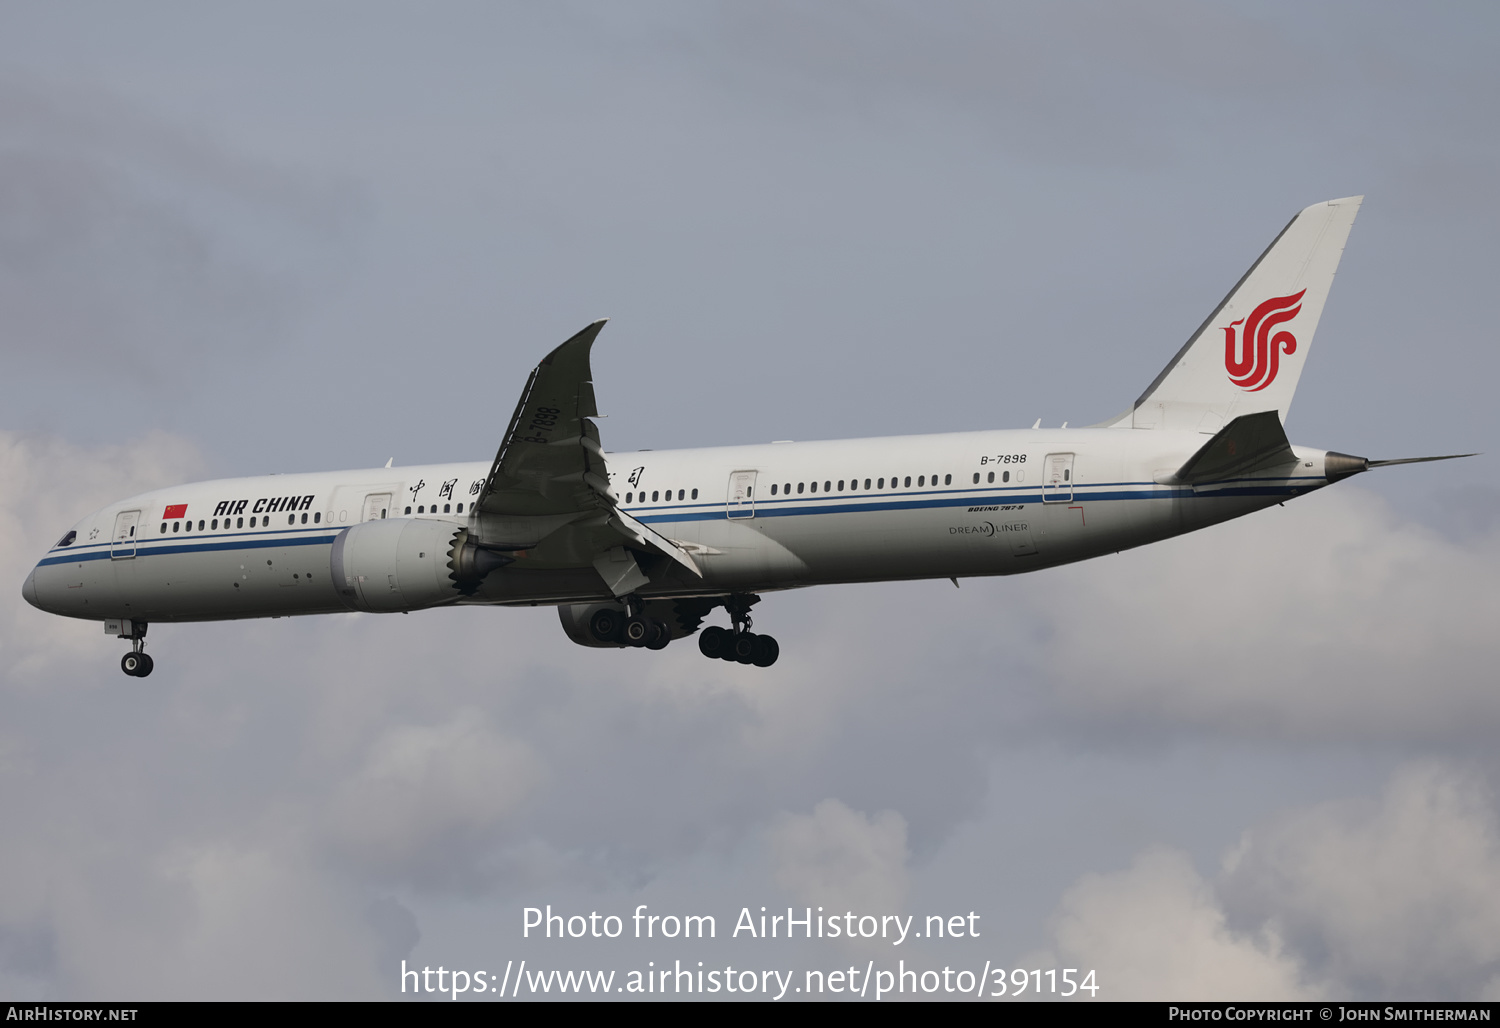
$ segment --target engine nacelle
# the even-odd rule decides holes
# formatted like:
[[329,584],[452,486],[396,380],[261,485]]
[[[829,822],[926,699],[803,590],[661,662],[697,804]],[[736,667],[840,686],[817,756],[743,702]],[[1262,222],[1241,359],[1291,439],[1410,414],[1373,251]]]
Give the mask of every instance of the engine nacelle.
[[621,648],[624,644],[618,641],[604,641],[597,638],[591,630],[592,619],[598,611],[605,610],[615,611],[622,620],[627,616],[624,605],[617,603],[582,603],[559,605],[557,609],[562,626],[569,639],[580,645],[603,648]]
[[[622,624],[628,613],[624,605],[615,601],[558,605],[557,609],[563,629],[572,641],[583,646],[603,648],[619,648],[625,645],[620,639],[600,639],[593,630],[593,620],[598,611],[607,610],[615,613]],[[720,601],[688,599],[652,599],[645,603],[643,612],[648,616],[666,622],[672,639],[684,638],[696,632],[704,617]]]
[[458,536],[467,534],[461,526],[447,522],[421,519],[395,518],[363,522],[341,532],[334,541],[331,556],[331,577],[344,602],[352,609],[370,612],[392,612],[427,608],[450,602],[462,596],[460,583],[453,577],[453,552]]

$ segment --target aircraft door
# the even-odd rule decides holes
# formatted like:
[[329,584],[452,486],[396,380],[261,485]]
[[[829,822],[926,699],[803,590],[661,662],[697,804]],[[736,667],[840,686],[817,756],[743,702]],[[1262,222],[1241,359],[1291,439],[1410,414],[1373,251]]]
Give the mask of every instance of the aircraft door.
[[757,472],[753,470],[732,472],[730,477],[726,507],[726,517],[730,519],[746,519],[754,517],[754,502],[753,493]]
[[390,516],[390,509],[392,504],[393,494],[389,493],[379,493],[377,494],[370,494],[365,497],[361,521],[367,521],[383,519]]
[[136,554],[137,532],[140,522],[141,510],[121,512],[117,514],[111,546],[111,559],[133,559]]
[[1046,455],[1044,466],[1044,474],[1042,490],[1044,503],[1063,503],[1072,501],[1074,484],[1072,472],[1075,454],[1071,453],[1056,453]]

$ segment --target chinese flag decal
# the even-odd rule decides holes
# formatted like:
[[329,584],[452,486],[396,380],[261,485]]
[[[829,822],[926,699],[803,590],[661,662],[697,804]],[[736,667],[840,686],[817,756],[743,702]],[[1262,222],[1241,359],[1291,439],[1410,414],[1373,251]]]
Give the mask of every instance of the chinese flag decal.
[[177,504],[164,507],[163,519],[168,520],[185,517],[188,504]]

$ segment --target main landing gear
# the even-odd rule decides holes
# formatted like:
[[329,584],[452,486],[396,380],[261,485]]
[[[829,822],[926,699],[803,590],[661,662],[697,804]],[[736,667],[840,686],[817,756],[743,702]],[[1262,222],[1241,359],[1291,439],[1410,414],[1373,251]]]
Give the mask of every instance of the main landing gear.
[[614,606],[599,607],[589,618],[587,630],[595,642],[607,645],[620,645],[658,650],[665,648],[676,633],[680,636],[694,632],[715,606],[723,605],[730,616],[732,628],[706,627],[699,634],[699,649],[707,657],[769,668],[779,658],[779,645],[773,637],[751,632],[750,607],[760,599],[757,595],[746,593],[724,597],[697,597],[650,601],[652,610],[671,613],[676,625],[647,614],[647,602],[637,596],[623,597],[624,611]]
[[144,650],[144,640],[148,627],[147,623],[136,621],[125,621],[119,626],[124,630],[119,633],[121,638],[129,638],[133,649],[122,657],[121,668],[125,674],[134,677],[145,677],[151,674],[154,667],[154,661]]
[[733,624],[732,630],[711,626],[702,630],[699,637],[700,652],[711,659],[719,659],[762,667],[771,667],[779,657],[779,645],[773,636],[753,633],[750,629],[753,623],[748,609],[756,599],[734,596],[725,605]]
[[671,630],[664,621],[646,616],[637,604],[631,603],[632,613],[628,615],[623,612],[606,608],[596,612],[590,622],[590,630],[597,640],[617,642],[629,646],[659,650],[665,648],[671,640]]

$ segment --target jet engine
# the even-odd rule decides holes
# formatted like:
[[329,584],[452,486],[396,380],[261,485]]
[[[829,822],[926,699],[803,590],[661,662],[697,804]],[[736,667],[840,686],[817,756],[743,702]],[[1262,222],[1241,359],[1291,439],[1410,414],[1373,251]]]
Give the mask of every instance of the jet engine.
[[368,521],[343,530],[334,541],[331,554],[331,577],[345,604],[352,609],[369,612],[388,612],[421,609],[449,603],[473,592],[485,575],[513,560],[470,541],[467,529],[449,522],[420,519],[398,518]]
[[659,624],[662,630],[659,635],[652,633],[637,641],[630,640],[628,623],[632,620],[625,606],[617,602],[561,604],[557,609],[564,632],[574,642],[583,646],[603,648],[643,645],[649,648],[661,648],[672,640],[692,635],[709,612],[723,601],[715,599],[683,598],[679,599],[652,599],[645,603],[640,615],[649,623]]

